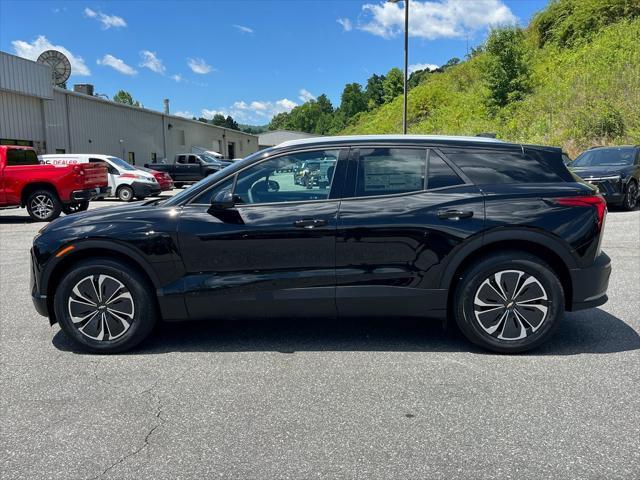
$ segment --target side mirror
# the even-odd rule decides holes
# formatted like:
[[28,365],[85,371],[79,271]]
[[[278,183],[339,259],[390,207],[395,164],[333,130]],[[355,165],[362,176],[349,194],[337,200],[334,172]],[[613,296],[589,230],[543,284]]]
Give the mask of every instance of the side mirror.
[[233,194],[231,190],[224,190],[217,193],[213,199],[211,203],[211,208],[215,210],[224,210],[229,209],[234,207],[235,203],[235,199]]
[[280,186],[278,182],[273,180],[269,180],[267,186],[268,191],[271,192],[278,192],[280,188]]

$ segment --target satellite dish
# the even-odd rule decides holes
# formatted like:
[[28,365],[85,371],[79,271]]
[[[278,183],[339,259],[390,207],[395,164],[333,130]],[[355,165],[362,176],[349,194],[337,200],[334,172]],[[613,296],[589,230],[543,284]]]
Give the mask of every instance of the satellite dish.
[[62,86],[68,79],[71,73],[71,66],[67,57],[61,52],[54,50],[46,50],[38,57],[37,62],[38,63],[50,66],[52,70],[52,83],[58,86]]

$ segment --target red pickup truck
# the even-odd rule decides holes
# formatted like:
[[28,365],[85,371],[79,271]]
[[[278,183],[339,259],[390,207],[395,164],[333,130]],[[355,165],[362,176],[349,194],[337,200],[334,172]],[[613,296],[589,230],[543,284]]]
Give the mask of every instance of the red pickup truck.
[[50,221],[58,217],[61,212],[68,214],[87,209],[91,199],[106,192],[108,180],[106,166],[99,164],[57,165],[41,164],[34,149],[30,147],[0,145],[0,208],[25,207],[32,218],[38,221]]

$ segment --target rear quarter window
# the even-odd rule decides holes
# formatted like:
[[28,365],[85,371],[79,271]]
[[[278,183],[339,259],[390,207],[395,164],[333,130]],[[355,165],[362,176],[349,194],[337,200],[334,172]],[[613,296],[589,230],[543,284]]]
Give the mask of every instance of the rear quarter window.
[[453,149],[442,149],[442,152],[476,184],[527,183],[545,183],[567,181],[568,172],[562,163],[561,155],[558,159],[553,158],[553,154],[547,151],[525,150],[524,154],[520,151],[516,151]]

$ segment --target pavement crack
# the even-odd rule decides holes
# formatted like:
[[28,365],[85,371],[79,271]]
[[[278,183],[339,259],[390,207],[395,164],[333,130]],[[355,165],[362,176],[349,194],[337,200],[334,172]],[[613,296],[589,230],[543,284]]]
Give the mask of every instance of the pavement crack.
[[142,444],[134,451],[122,457],[107,467],[99,474],[91,478],[91,480],[95,480],[101,478],[109,472],[130,459],[136,456],[146,449],[150,444],[150,440],[155,431],[162,426],[166,422],[162,416],[163,410],[163,405],[160,396],[156,395],[157,405],[154,416],[156,423],[147,432]]

